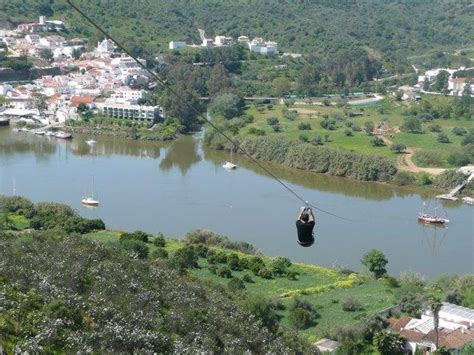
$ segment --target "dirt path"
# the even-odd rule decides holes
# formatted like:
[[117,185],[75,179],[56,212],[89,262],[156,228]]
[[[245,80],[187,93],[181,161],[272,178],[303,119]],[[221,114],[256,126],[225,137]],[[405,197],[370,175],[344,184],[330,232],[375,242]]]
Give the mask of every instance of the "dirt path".
[[[405,154],[398,156],[397,161],[397,168],[401,170],[416,173],[420,173],[424,172],[433,175],[439,175],[443,173],[446,169],[440,168],[426,168],[418,167],[413,161],[412,157],[415,150],[414,148],[406,147]],[[382,136],[383,141],[388,145],[392,145],[394,143],[386,137]]]

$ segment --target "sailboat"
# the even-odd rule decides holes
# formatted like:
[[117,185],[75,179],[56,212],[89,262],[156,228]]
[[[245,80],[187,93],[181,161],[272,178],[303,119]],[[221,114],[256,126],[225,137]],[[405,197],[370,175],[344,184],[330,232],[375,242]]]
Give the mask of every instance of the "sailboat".
[[429,214],[425,212],[426,204],[427,203],[423,203],[424,209],[423,207],[423,212],[419,213],[418,216],[418,220],[420,223],[427,224],[431,224],[444,225],[450,222],[446,215],[446,211],[445,210],[445,215],[444,217],[437,215],[437,211],[439,207],[437,201],[435,203],[434,214]]
[[231,150],[231,161],[226,161],[224,165],[223,166],[224,169],[229,170],[233,170],[237,168],[238,166],[232,162],[233,160],[233,147]]
[[87,197],[82,199],[81,202],[82,204],[86,206],[90,206],[95,207],[99,205],[99,202],[95,196],[95,182],[93,177],[92,179],[92,197]]

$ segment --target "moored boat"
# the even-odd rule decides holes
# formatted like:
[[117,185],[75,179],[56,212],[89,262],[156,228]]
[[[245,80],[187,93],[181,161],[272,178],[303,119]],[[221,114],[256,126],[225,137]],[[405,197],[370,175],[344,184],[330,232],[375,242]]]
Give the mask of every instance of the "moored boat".
[[55,134],[55,137],[59,139],[70,139],[72,138],[72,134],[70,133],[65,132],[61,131]]
[[95,198],[89,197],[81,200],[81,203],[86,206],[97,206],[99,205],[99,201],[94,199]]
[[223,166],[223,168],[227,169],[228,170],[232,170],[237,168],[237,165],[227,161]]
[[428,224],[442,224],[442,225],[446,224],[450,222],[449,219],[441,217],[428,215],[429,214],[420,213],[418,216],[418,220],[423,223]]

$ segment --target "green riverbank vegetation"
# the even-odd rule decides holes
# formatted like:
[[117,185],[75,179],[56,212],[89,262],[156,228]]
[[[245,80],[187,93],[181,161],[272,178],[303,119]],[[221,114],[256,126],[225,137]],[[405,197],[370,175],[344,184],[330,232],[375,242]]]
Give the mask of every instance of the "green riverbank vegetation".
[[429,298],[435,296],[444,300],[469,307],[474,307],[474,276],[443,275],[430,283],[412,272],[403,273],[398,279],[387,275],[386,267],[389,262],[381,251],[371,250],[361,257],[361,272],[339,267],[327,268],[296,263],[285,257],[269,257],[262,255],[250,244],[231,240],[207,230],[196,230],[189,233],[181,240],[167,238],[160,233],[154,235],[140,231],[128,232],[106,230],[101,220],[85,220],[67,206],[53,203],[32,203],[24,198],[0,196],[0,246],[4,252],[0,266],[0,344],[6,351],[53,352],[98,351],[163,352],[194,352],[199,351],[264,353],[269,352],[315,353],[311,343],[325,336],[342,342],[345,353],[376,353],[381,350],[378,340],[387,324],[385,316],[416,315]]

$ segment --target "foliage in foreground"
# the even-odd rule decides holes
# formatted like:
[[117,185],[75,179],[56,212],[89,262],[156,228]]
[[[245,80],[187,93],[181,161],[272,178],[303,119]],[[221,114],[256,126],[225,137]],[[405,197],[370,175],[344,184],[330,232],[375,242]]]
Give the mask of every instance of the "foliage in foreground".
[[[0,346],[9,351],[33,352],[150,352],[165,353],[228,352],[232,353],[253,352],[292,352],[282,338],[273,334],[251,315],[230,302],[222,292],[181,276],[168,264],[161,260],[148,261],[137,258],[134,252],[129,253],[117,246],[91,242],[79,236],[60,236],[53,231],[41,232],[32,232],[19,237],[4,233],[0,234],[0,248],[3,252],[0,268]],[[304,347],[301,342],[294,342],[299,347]]]

